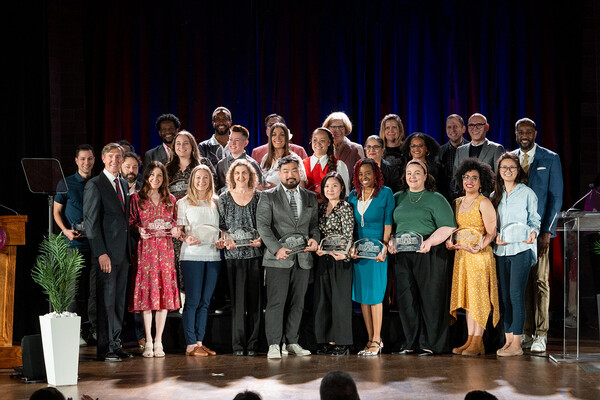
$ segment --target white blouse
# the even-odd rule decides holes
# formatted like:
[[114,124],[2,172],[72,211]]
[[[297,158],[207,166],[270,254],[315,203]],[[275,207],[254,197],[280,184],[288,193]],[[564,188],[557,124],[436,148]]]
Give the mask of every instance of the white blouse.
[[177,226],[184,226],[185,234],[195,237],[201,241],[201,244],[190,246],[184,241],[181,248],[180,260],[185,261],[221,261],[220,252],[216,247],[215,243],[219,238],[219,216],[217,206],[212,207],[204,200],[200,201],[201,206],[194,206],[190,204],[185,196],[177,202]]

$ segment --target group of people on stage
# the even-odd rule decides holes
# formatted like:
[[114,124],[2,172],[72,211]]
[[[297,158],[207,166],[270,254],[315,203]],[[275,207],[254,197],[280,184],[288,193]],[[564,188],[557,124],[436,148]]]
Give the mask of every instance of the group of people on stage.
[[[449,142],[441,146],[430,136],[418,131],[406,137],[401,119],[393,113],[383,118],[379,135],[368,136],[364,147],[347,139],[353,127],[345,112],[333,112],[311,135],[312,156],[291,142],[292,135],[282,116],[271,114],[265,120],[268,143],[246,154],[249,132],[245,127],[233,124],[229,109],[219,106],[212,115],[214,135],[199,144],[172,113],[159,116],[156,125],[162,143],[145,154],[143,174],[141,160],[126,143],[109,143],[102,149],[103,172],[92,178],[94,155],[89,144],[76,148],[77,174],[66,178],[67,192],[56,196],[54,218],[64,234],[91,262],[89,317],[97,332],[98,359],[114,362],[132,356],[121,348],[120,337],[126,304],[139,320],[144,357],[165,357],[162,340],[167,314],[183,306],[182,317],[187,356],[216,355],[203,343],[210,304],[220,275],[227,280],[232,313],[232,346],[234,355],[257,355],[263,303],[269,358],[280,358],[282,354],[307,355],[311,352],[298,344],[306,291],[313,276],[314,332],[319,354],[346,355],[354,343],[352,332],[352,301],[359,303],[369,339],[358,355],[379,355],[384,345],[381,335],[384,295],[392,286],[405,339],[400,353],[425,355],[450,352],[449,328],[459,309],[465,310],[468,335],[464,344],[451,350],[454,354],[477,355],[485,352],[482,336],[490,316],[494,327],[503,316],[506,341],[498,356],[522,355],[522,347],[545,352],[548,323],[548,247],[562,202],[562,173],[557,154],[535,144],[536,124],[526,117],[516,122],[515,131],[519,148],[512,153],[485,138],[489,127],[485,115],[473,114],[466,125],[461,117],[452,113],[445,122]],[[365,240],[383,244],[375,256],[364,258],[356,246],[329,251],[320,246],[322,239],[335,237],[343,243]],[[421,236],[422,242],[415,251],[397,251],[395,235],[407,232]],[[498,232],[515,222],[529,228],[526,239],[504,242]],[[479,244],[465,244],[452,238],[454,232],[465,227],[480,236]],[[462,136],[468,127],[470,143]]]

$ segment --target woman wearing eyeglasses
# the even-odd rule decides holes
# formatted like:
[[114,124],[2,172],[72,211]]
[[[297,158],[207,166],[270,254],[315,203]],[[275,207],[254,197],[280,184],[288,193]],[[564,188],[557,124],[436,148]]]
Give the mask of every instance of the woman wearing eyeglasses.
[[396,166],[394,166],[384,158],[384,141],[380,136],[372,135],[367,138],[364,146],[366,157],[375,160],[379,166],[383,175],[384,184],[392,189],[392,192],[395,193],[400,190],[400,169]]
[[521,340],[525,318],[525,307],[524,296],[531,267],[537,262],[537,246],[536,239],[540,229],[541,219],[537,211],[537,195],[526,185],[527,175],[520,165],[518,156],[512,153],[504,153],[498,160],[498,174],[495,184],[495,191],[492,195],[491,202],[496,207],[499,221],[500,233],[510,223],[520,223],[529,227],[530,232],[528,237],[521,241],[512,243],[504,242],[505,238],[497,237],[496,242],[497,246],[494,252],[497,257],[498,266],[504,312],[505,345],[497,351],[497,356],[515,356],[522,355]]
[[455,321],[457,314],[457,310],[463,308],[466,312],[468,338],[464,345],[453,349],[452,353],[467,356],[477,356],[485,352],[482,336],[484,332],[490,312],[493,312],[493,325],[496,326],[499,320],[499,307],[495,259],[490,245],[496,235],[496,212],[490,200],[483,196],[481,192],[491,192],[493,185],[493,173],[489,165],[482,163],[475,158],[468,158],[459,165],[455,178],[457,182],[462,181],[465,196],[456,199],[455,206],[455,212],[458,229],[469,228],[481,235],[481,241],[479,245],[452,244],[451,240],[447,240],[447,249],[456,250],[453,273],[450,312],[451,316]]
[[342,161],[346,164],[348,171],[353,171],[357,161],[365,157],[362,146],[349,140],[346,136],[352,132],[352,125],[348,116],[343,112],[334,112],[327,117],[323,123],[323,127],[329,129],[333,136],[334,152],[335,158]]

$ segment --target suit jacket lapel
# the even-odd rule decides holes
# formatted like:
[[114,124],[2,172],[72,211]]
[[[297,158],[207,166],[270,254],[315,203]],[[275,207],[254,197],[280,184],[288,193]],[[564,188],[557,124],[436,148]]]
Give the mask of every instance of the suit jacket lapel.
[[296,225],[296,221],[294,221],[294,217],[292,216],[292,212],[287,195],[283,186],[281,185],[280,185],[277,191],[279,192],[277,197],[283,208],[284,214],[287,215],[291,222],[295,225]]
[[[104,186],[104,190],[112,192],[111,193],[110,198],[120,207],[121,207],[121,203],[118,197],[118,195],[115,189],[112,185],[112,184],[104,172],[101,172],[101,178],[100,183],[101,181]],[[123,180],[119,179],[119,183],[121,184],[122,193],[124,194],[128,192],[123,191],[123,186],[122,181]],[[124,197],[124,201],[126,206],[126,197]]]
[[486,162],[486,158],[489,152],[491,147],[489,144],[488,140],[486,139],[483,145],[481,152],[479,156],[479,160],[482,162]]

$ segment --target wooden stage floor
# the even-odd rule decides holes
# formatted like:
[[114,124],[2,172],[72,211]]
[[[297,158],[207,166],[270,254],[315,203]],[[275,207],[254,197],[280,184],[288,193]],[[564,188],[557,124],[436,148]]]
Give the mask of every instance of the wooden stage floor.
[[[95,347],[80,348],[79,385],[58,388],[67,396],[77,400],[84,394],[101,399],[232,399],[239,391],[252,390],[259,392],[264,399],[318,399],[320,379],[330,370],[344,370],[355,378],[361,399],[462,399],[469,390],[487,390],[500,399],[600,399],[600,372],[587,372],[594,364],[555,364],[545,355],[538,356],[529,354],[519,357],[501,359],[493,355],[472,358],[450,355],[424,357],[385,354],[370,358],[351,355],[340,358],[314,355],[304,357],[286,356],[280,361],[267,360],[265,355],[254,357],[235,357],[229,354],[212,357],[187,357],[182,354],[167,354],[166,359],[143,359],[137,350],[134,358],[118,363],[93,362]],[[6,400],[27,399],[36,390],[47,385],[39,383],[24,384],[21,380],[10,377],[10,370],[0,370],[0,398]],[[548,354],[558,352],[562,349],[558,342],[550,342]]]

